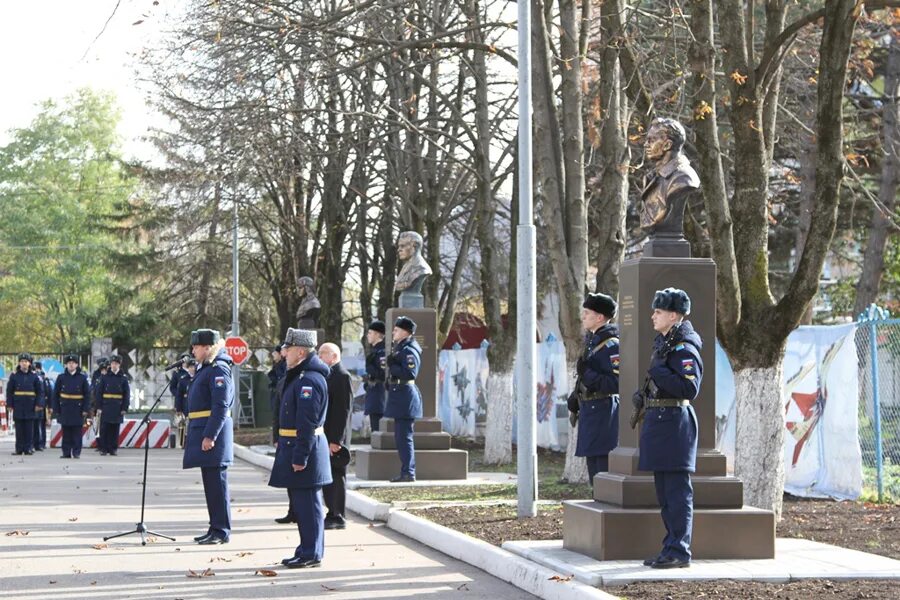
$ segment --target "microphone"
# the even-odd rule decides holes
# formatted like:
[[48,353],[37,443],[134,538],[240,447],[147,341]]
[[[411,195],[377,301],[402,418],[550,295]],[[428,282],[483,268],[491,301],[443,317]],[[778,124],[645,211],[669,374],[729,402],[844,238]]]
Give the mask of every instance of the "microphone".
[[178,368],[178,367],[183,365],[187,359],[186,357],[180,359],[165,367],[164,371],[169,371]]

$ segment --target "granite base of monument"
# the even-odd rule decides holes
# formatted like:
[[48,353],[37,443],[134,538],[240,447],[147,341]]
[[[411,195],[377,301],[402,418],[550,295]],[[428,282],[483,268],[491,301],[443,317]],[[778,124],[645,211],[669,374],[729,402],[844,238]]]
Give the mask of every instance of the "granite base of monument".
[[[414,440],[417,479],[428,480],[466,479],[468,474],[467,451],[451,449],[451,436],[443,431],[441,422],[437,417],[437,315],[433,308],[389,308],[386,317],[386,323],[391,324],[400,316],[407,316],[417,324],[414,337],[422,348],[421,364],[416,384],[422,394],[423,418],[415,421]],[[400,474],[400,463],[394,436],[394,423],[392,419],[386,418],[381,421],[382,431],[372,433],[371,448],[356,450],[356,474],[358,478],[368,480],[392,479]],[[386,354],[391,352],[390,334],[386,339]]]
[[593,483],[593,500],[564,502],[563,546],[567,549],[601,560],[642,560],[658,554],[665,532],[657,501],[652,473],[639,470],[639,430],[631,430],[629,422],[631,393],[642,386],[648,366],[655,334],[650,319],[650,307],[656,290],[674,286],[684,289],[692,299],[693,307],[689,319],[706,344],[701,351],[704,369],[700,396],[693,402],[699,425],[696,471],[692,476],[694,491],[694,509],[692,551],[695,558],[773,558],[775,545],[775,517],[772,511],[743,506],[743,484],[740,479],[727,475],[726,457],[715,449],[715,326],[716,312],[715,265],[711,260],[685,258],[684,248],[673,242],[666,246],[664,256],[646,256],[624,262],[620,274],[620,392],[623,399],[619,416],[619,446],[609,454],[609,472],[596,474]]

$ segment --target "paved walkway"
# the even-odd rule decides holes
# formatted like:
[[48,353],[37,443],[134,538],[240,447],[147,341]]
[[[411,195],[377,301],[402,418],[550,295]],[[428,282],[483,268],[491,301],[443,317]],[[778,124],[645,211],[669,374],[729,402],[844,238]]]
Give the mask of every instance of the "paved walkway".
[[[121,450],[118,457],[103,457],[88,448],[80,460],[60,460],[58,448],[30,456],[12,456],[12,437],[0,437],[0,599],[143,599],[322,598],[531,599],[527,593],[468,565],[430,549],[384,527],[353,518],[347,530],[326,532],[326,555],[321,569],[291,571],[280,566],[280,559],[291,554],[299,539],[295,526],[275,524],[272,519],[286,512],[286,492],[267,487],[268,473],[239,461],[230,471],[234,531],[230,545],[198,547],[190,538],[206,531],[207,517],[198,470],[181,470],[181,450],[151,450],[145,522],[149,529],[178,538],[174,543],[158,538],[142,547],[138,535],[102,542],[102,537],[133,528],[140,515],[143,450]],[[197,578],[188,577],[190,570],[201,574],[208,568],[216,575]],[[276,571],[275,578],[255,574],[259,568]]]

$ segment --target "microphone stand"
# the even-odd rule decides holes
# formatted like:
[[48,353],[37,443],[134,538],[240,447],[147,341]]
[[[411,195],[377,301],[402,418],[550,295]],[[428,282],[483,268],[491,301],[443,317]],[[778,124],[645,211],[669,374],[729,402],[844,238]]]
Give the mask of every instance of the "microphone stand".
[[164,538],[170,541],[175,541],[175,538],[151,531],[147,529],[144,523],[145,507],[147,484],[147,477],[149,450],[150,446],[149,433],[149,423],[153,412],[159,404],[163,395],[168,389],[168,384],[171,379],[167,379],[162,391],[156,398],[153,404],[129,439],[126,443],[126,447],[132,442],[137,433],[141,431],[142,426],[146,426],[148,435],[145,441],[144,465],[143,470],[142,494],[140,522],[136,523],[135,529],[105,537],[104,536],[103,541],[107,541],[116,538],[134,534],[140,534],[142,547],[146,545],[146,535],[150,535]]

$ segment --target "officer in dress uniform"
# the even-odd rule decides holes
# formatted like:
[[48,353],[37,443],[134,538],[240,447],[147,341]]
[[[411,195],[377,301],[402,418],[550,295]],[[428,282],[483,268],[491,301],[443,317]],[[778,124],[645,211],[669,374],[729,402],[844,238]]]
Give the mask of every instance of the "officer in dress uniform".
[[184,448],[185,437],[186,433],[186,424],[184,416],[190,386],[196,373],[197,367],[197,362],[194,358],[190,357],[184,361],[185,373],[178,382],[175,398],[175,405],[176,417],[180,417],[179,422],[179,446]]
[[575,456],[585,457],[591,486],[595,473],[608,471],[608,453],[618,445],[619,375],[619,343],[617,327],[609,322],[616,316],[617,305],[613,297],[600,293],[588,294],[583,304],[581,320],[586,332],[585,347],[578,361],[576,388],[568,399],[568,407],[571,412],[570,422],[577,421],[578,431]]
[[33,357],[28,353],[21,353],[18,358],[18,365],[15,372],[11,375],[7,384],[6,395],[9,409],[14,410],[15,435],[15,455],[34,455],[34,433],[35,429],[33,421],[37,419],[39,411],[43,409],[45,403],[44,394],[44,387],[40,378],[33,369]]
[[114,354],[110,359],[109,371],[101,377],[96,396],[100,406],[100,435],[98,444],[101,455],[118,455],[120,425],[124,422],[124,416],[130,407],[130,383],[128,377],[121,369],[122,357]]
[[365,396],[365,414],[370,416],[371,432],[379,431],[379,424],[385,410],[385,368],[386,364],[385,347],[386,326],[384,322],[376,319],[371,322],[367,331],[367,340],[372,350],[367,354],[365,363],[366,375],[364,382]]
[[[270,355],[272,362],[272,367],[267,373],[270,402],[270,408],[274,418],[278,410],[278,402],[277,391],[278,383],[284,375],[286,368],[286,363],[282,354],[282,346],[279,344],[272,348]],[[277,428],[273,428],[273,443],[277,441]],[[277,419],[273,418],[273,424]]]
[[97,453],[101,451],[99,432],[99,415],[102,408],[102,401],[98,396],[100,386],[99,385],[102,376],[108,372],[109,366],[109,360],[105,357],[100,357],[97,362],[97,367],[91,376],[91,407],[94,420],[94,430],[96,434],[96,438],[94,444],[94,449]]
[[690,544],[692,532],[693,492],[690,474],[695,471],[698,436],[697,416],[691,403],[699,393],[703,370],[700,354],[702,341],[690,322],[683,319],[690,313],[691,300],[682,289],[669,288],[656,292],[652,305],[652,323],[657,334],[647,376],[644,421],[640,435],[639,470],[653,471],[656,492],[666,532],[659,555],[645,560],[644,565],[661,569],[689,567],[691,558]]
[[176,408],[176,412],[179,412],[177,408],[178,404],[178,389],[181,379],[187,375],[186,364],[187,360],[191,358],[190,353],[183,353],[177,358],[180,362],[178,367],[175,370],[169,380],[169,390],[174,400]]
[[233,462],[233,423],[230,412],[235,400],[234,388],[231,370],[233,362],[224,347],[224,341],[218,331],[207,329],[199,329],[191,333],[192,353],[199,366],[188,392],[187,402],[189,423],[183,460],[183,469],[200,467],[209,518],[209,526],[206,533],[194,538],[202,546],[229,543],[231,530],[230,496],[228,484],[227,469]]
[[82,450],[82,429],[85,418],[89,416],[90,404],[90,386],[87,376],[80,368],[78,354],[69,354],[64,358],[66,370],[57,377],[53,398],[53,409],[62,428],[62,453],[60,458],[79,458]]
[[394,419],[395,439],[401,463],[401,474],[391,482],[414,482],[415,478],[414,425],[416,418],[421,418],[423,413],[421,395],[415,382],[421,363],[422,349],[413,337],[417,325],[409,318],[401,315],[395,322],[392,332],[392,352],[386,359],[389,375],[387,383],[387,398],[385,416]]
[[332,482],[329,445],[324,432],[328,401],[328,389],[326,379],[330,372],[329,368],[316,354],[317,334],[315,330],[308,330],[289,328],[285,340],[287,370],[281,388],[279,419],[279,436],[274,463],[269,482],[269,486],[288,489],[292,513],[297,516],[300,542],[292,556],[281,561],[289,568],[307,568],[320,566],[324,553],[324,504],[322,488]]
[[46,438],[47,408],[50,407],[53,396],[53,382],[48,378],[43,370],[41,361],[34,361],[34,368],[35,372],[41,380],[43,388],[43,395],[46,406],[42,406],[37,414],[38,418],[34,420],[34,451],[43,451],[46,447]]

